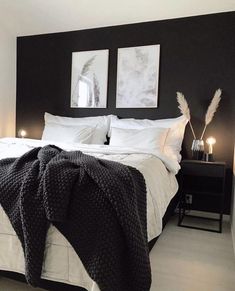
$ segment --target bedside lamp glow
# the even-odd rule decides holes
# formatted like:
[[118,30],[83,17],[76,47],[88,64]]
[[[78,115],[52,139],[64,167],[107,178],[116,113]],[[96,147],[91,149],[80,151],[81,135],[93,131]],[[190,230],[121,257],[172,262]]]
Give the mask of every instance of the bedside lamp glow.
[[216,139],[213,137],[209,137],[208,139],[207,137],[206,143],[208,144],[209,148],[209,154],[213,154],[213,146],[216,142]]
[[19,131],[19,136],[22,138],[26,137],[27,133],[26,131],[22,129],[22,130]]

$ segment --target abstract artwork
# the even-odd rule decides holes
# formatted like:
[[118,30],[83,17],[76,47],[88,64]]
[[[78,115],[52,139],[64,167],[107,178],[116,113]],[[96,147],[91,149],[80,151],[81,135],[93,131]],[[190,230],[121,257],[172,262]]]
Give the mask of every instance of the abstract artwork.
[[118,108],[146,108],[157,107],[158,95],[159,64],[160,50],[160,45],[150,45],[146,46],[142,46],[123,48],[118,49],[118,58],[117,81],[116,106]]
[[108,70],[108,62],[109,50],[96,50],[92,51],[72,52],[72,68],[71,91],[71,107],[76,108],[106,108],[107,104],[107,92]]

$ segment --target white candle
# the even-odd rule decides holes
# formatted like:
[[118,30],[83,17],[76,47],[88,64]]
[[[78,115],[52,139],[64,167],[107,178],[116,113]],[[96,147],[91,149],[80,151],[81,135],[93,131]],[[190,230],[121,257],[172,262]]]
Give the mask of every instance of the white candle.
[[212,154],[213,152],[213,145],[211,144],[209,144],[209,154]]
[[208,139],[207,137],[206,143],[208,144],[209,150],[209,154],[213,154],[213,145],[216,143],[216,139],[213,137],[209,137]]
[[21,138],[24,138],[27,134],[27,132],[26,131],[22,129],[23,130],[20,130],[19,134]]

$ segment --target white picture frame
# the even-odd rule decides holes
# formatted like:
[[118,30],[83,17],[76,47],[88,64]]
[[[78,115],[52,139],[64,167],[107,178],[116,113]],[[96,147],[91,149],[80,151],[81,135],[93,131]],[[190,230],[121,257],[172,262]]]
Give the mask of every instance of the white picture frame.
[[158,94],[159,72],[160,50],[160,45],[159,44],[153,45],[121,48],[118,49],[117,81],[116,102],[116,108],[154,108],[158,106]]
[[108,74],[108,67],[109,49],[104,50],[81,51],[72,53],[72,61],[71,94],[70,98],[71,100],[70,104],[71,108],[107,108],[107,96]]

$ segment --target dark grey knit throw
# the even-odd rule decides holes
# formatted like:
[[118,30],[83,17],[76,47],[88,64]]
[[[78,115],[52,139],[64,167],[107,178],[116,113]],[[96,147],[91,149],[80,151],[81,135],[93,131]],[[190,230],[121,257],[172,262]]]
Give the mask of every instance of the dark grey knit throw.
[[116,162],[98,159],[78,151],[66,152],[54,146],[46,146],[42,148],[36,148],[28,152],[21,157],[5,159],[0,161],[0,203],[8,216],[13,227],[21,242],[25,257],[25,271],[27,282],[34,286],[39,286],[47,232],[50,222],[66,237],[77,253],[91,278],[96,281],[101,291],[146,291],[150,289],[151,281],[151,276],[147,237],[146,206],[146,188],[143,176],[135,169]]

